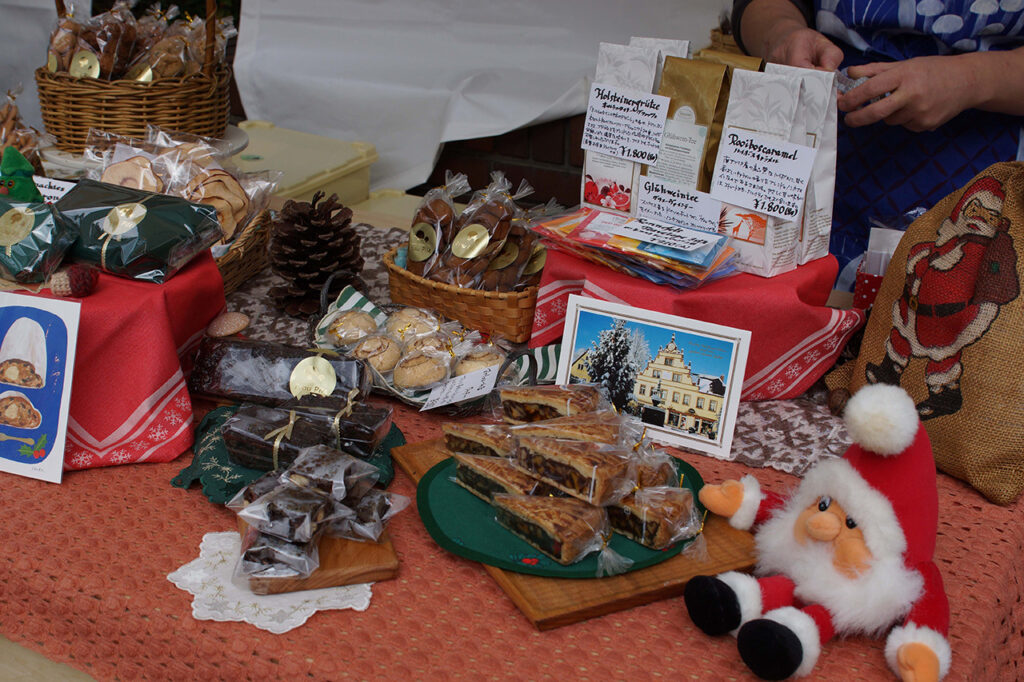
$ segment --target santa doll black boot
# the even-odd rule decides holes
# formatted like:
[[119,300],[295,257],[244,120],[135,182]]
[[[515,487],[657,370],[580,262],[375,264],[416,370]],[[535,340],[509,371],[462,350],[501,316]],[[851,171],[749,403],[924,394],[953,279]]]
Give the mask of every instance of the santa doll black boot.
[[774,620],[760,618],[745,623],[740,629],[737,635],[737,649],[743,661],[752,672],[763,679],[770,680],[783,680],[792,676],[799,669],[804,658],[803,647],[797,634],[787,626]]
[[955,413],[962,407],[962,396],[959,385],[956,383],[950,386],[929,387],[929,397],[916,405],[921,420],[925,420]]
[[901,376],[905,366],[897,363],[892,357],[887,354],[878,364],[868,362],[865,367],[865,375],[869,384],[880,384],[899,385]]
[[711,576],[696,576],[689,581],[684,590],[684,601],[692,622],[705,633],[712,636],[722,635],[739,627],[741,623],[741,609],[737,595],[727,583],[717,577]]

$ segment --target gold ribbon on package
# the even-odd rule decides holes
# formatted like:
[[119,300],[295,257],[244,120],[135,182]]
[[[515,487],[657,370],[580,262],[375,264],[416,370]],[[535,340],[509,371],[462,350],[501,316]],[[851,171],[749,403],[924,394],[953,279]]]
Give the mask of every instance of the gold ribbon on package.
[[347,396],[346,404],[335,416],[332,423],[332,430],[335,436],[335,445],[336,449],[340,449],[341,439],[340,422],[342,418],[347,417],[352,414],[354,407],[354,402],[355,398],[358,394],[358,388],[352,388],[349,392]]
[[138,226],[146,216],[148,210],[140,203],[126,203],[113,207],[104,218],[100,225],[101,229],[105,234],[102,245],[100,263],[103,270],[107,271],[106,260],[107,249],[112,239],[120,240],[125,234]]
[[269,432],[263,437],[266,440],[274,439],[272,454],[273,462],[273,469],[277,470],[279,466],[279,450],[282,440],[290,440],[294,424],[297,420],[298,416],[294,410],[289,411],[289,420],[287,424]]

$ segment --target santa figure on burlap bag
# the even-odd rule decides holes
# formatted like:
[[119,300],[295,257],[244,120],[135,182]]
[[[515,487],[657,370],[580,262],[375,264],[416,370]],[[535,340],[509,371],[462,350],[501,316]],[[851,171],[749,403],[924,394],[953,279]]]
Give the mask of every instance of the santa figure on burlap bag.
[[684,599],[692,621],[708,635],[735,634],[740,655],[752,672],[767,680],[806,675],[814,668],[823,644],[837,635],[861,634],[880,636],[888,631],[884,656],[892,669],[905,680],[928,682],[944,678],[952,662],[948,638],[949,608],[940,573],[933,561],[938,511],[936,471],[929,440],[911,397],[900,387],[880,384],[864,387],[850,399],[844,415],[853,443],[842,458],[824,460],[810,469],[789,499],[762,489],[754,476],[703,487],[698,497],[710,511],[728,517],[731,525],[744,530],[758,525],[755,537],[758,556],[755,576],[734,572],[693,578],[686,587]]
[[917,405],[922,420],[956,413],[962,406],[960,383],[963,372],[962,351],[985,335],[1001,308],[1020,294],[1015,264],[1017,256],[1009,232],[1010,220],[1001,214],[1006,197],[1003,185],[994,177],[980,177],[971,184],[939,227],[934,242],[919,242],[910,248],[905,268],[906,276],[903,292],[892,304],[892,329],[885,345],[886,354],[879,364],[867,363],[865,370],[868,383],[899,384],[901,375],[912,358],[927,358],[924,374],[929,396]]

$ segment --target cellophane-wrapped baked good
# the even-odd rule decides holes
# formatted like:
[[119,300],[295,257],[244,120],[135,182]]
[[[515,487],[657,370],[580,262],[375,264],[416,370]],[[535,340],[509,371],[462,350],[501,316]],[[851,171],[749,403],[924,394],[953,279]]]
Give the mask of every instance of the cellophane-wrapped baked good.
[[304,449],[283,474],[283,478],[294,485],[326,495],[337,501],[360,499],[379,479],[379,470],[371,464],[324,445],[318,445]]
[[220,238],[222,234],[214,208],[175,197],[86,179],[81,180],[56,203],[57,218],[70,231],[78,236],[70,252],[74,259],[97,266],[109,273],[150,282],[163,283]]
[[517,441],[513,463],[521,469],[572,496],[597,506],[603,506],[617,502],[634,489],[636,478],[634,457],[630,451],[597,443],[546,438],[521,437]]
[[601,409],[608,409],[610,405],[599,386],[594,384],[569,384],[510,387],[506,386],[499,389],[499,396],[501,407],[501,416],[505,422],[512,424],[522,424],[591,412]]
[[241,553],[236,572],[246,578],[283,578],[300,579],[310,576],[319,566],[318,541],[312,541],[303,543],[291,542],[276,536],[260,532],[252,527],[248,527],[242,539]]
[[694,536],[700,531],[702,520],[690,489],[670,486],[656,486],[639,489],[619,502],[607,508],[609,520],[613,530],[651,549],[661,550],[677,542]]
[[565,493],[533,476],[511,463],[508,459],[483,455],[472,455],[457,453],[453,455],[456,463],[454,482],[485,501],[490,502],[495,494],[511,494],[565,497]]
[[643,425],[638,419],[609,409],[604,409],[518,425],[510,426],[510,433],[515,437],[538,437],[597,442],[631,447],[638,443],[643,432]]
[[576,499],[502,494],[495,494],[492,499],[498,523],[543,553],[562,565],[569,565],[589,554],[602,549],[610,532],[607,516],[604,510]]
[[257,405],[244,405],[225,422],[220,430],[230,459],[237,464],[254,469],[269,470],[289,467],[303,449],[327,442],[332,438],[333,432],[331,424],[325,420],[307,419],[292,411]]
[[328,536],[363,541],[378,542],[386,527],[387,522],[396,514],[410,505],[411,501],[407,496],[371,488],[363,496],[356,500],[346,499],[345,505],[352,513],[334,517],[326,526],[325,532]]
[[68,229],[66,225],[55,217],[52,206],[45,203],[30,203],[10,202],[0,197],[0,274],[3,278],[27,284],[44,282],[60,265],[66,253],[76,239],[75,234]]
[[236,338],[215,338],[207,337],[202,340],[188,384],[190,392],[239,403],[248,402],[276,406],[306,394],[321,391],[335,398],[359,402],[365,399],[370,389],[371,376],[365,366],[357,360],[340,358],[331,354],[268,342]]
[[454,198],[466,193],[471,189],[467,176],[462,173],[453,174],[448,170],[444,185],[427,190],[411,222],[406,269],[419,276],[425,276],[433,270],[444,246],[450,242],[454,234],[454,229],[457,218],[457,211],[454,204]]
[[281,485],[253,501],[238,511],[238,516],[250,526],[263,533],[275,536],[291,542],[303,543],[311,541],[316,535],[325,521],[333,513],[333,505],[331,499],[320,491],[309,487],[294,485]]

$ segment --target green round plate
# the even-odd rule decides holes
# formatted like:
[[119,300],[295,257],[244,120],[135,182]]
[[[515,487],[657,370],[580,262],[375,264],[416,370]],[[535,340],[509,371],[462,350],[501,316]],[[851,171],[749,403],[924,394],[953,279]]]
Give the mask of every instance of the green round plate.
[[[431,468],[421,479],[417,487],[417,506],[421,519],[432,538],[444,549],[459,556],[511,571],[541,576],[567,578],[595,578],[598,570],[597,553],[592,553],[572,565],[564,566],[551,559],[500,525],[495,519],[493,508],[481,499],[454,482],[455,460],[448,458]],[[633,560],[630,572],[659,563],[679,554],[693,539],[682,541],[663,550],[652,550],[618,534],[613,534],[609,546],[618,553]],[[698,472],[688,463],[675,459],[675,463],[685,485],[696,495],[704,484]],[[705,510],[697,501],[700,512]]]

